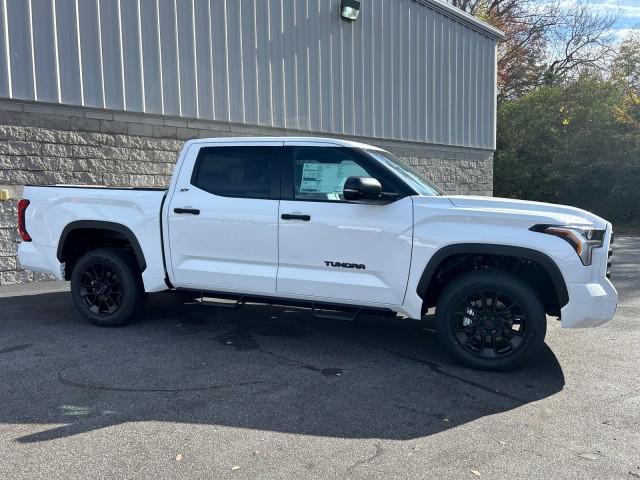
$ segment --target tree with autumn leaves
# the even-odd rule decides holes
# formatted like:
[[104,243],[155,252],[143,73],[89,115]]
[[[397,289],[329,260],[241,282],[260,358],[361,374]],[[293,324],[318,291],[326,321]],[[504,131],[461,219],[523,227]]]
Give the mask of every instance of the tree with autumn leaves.
[[542,2],[535,0],[452,0],[454,5],[490,23],[505,32],[505,39],[498,48],[498,127],[494,171],[494,191],[496,195],[568,204],[588,209],[619,224],[640,224],[640,33],[618,43],[611,30],[616,18],[595,13],[589,3],[575,2],[568,8],[566,2]]

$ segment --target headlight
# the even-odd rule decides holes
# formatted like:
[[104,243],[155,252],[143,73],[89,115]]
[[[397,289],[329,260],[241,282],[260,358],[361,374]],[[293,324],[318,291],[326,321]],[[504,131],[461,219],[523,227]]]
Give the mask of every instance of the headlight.
[[534,225],[530,230],[557,236],[568,242],[575,250],[584,265],[591,265],[593,248],[597,248],[603,245],[605,230],[599,230],[589,226],[559,225]]

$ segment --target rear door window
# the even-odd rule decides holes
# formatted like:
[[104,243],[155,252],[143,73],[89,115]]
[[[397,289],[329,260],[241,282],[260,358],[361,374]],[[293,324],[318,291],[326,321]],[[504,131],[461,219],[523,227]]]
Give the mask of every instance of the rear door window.
[[277,147],[265,146],[222,146],[218,147],[205,147],[200,149],[194,168],[191,181],[192,185],[217,196],[264,199],[279,198],[279,175],[277,166],[274,160],[274,155]]

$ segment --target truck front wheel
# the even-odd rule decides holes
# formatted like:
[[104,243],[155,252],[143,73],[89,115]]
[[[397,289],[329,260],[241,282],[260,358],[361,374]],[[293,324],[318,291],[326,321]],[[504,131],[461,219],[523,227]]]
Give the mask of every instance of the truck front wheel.
[[71,278],[71,292],[74,303],[80,312],[91,322],[96,325],[112,327],[121,326],[127,323],[141,309],[145,296],[142,281],[133,256],[122,250],[110,248],[103,248],[90,251],[80,258],[74,267]]
[[440,297],[436,309],[438,338],[446,350],[460,362],[473,368],[489,370],[509,370],[522,364],[534,354],[543,343],[546,332],[546,315],[543,305],[535,291],[527,284],[511,273],[493,270],[477,270],[465,274],[455,279],[445,288]]

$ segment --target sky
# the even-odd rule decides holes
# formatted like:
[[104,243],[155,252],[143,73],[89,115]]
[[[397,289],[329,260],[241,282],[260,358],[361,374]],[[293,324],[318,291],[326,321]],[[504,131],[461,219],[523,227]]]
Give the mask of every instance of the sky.
[[591,0],[591,4],[594,9],[605,14],[619,15],[619,18],[614,27],[615,33],[619,38],[623,38],[634,28],[640,30],[640,0]]

